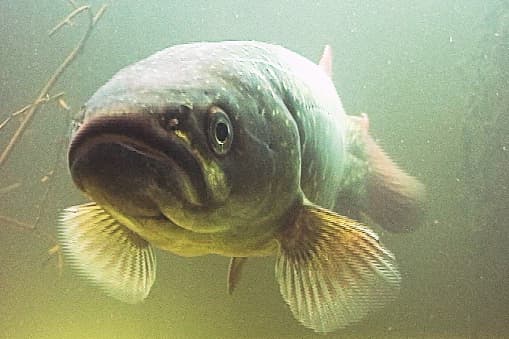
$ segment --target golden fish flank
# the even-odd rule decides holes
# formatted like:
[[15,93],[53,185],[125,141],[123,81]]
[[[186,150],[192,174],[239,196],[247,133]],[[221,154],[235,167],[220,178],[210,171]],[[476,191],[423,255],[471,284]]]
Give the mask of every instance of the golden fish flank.
[[407,231],[418,225],[423,210],[424,190],[421,184],[398,168],[370,136],[368,116],[352,117],[346,115],[330,78],[332,59],[330,47],[326,47],[319,66],[283,47],[257,42],[229,42],[179,45],[166,49],[121,70],[89,99],[76,122],[69,150],[69,166],[73,182],[93,201],[64,210],[59,227],[60,243],[72,265],[115,298],[133,303],[146,299],[155,280],[156,263],[152,246],[183,256],[218,254],[231,257],[227,290],[231,293],[238,284],[247,257],[276,255],[275,275],[283,297],[296,319],[305,326],[319,332],[333,331],[360,320],[369,312],[380,307],[397,294],[401,278],[393,254],[382,245],[374,232],[356,218],[365,215],[390,231]]

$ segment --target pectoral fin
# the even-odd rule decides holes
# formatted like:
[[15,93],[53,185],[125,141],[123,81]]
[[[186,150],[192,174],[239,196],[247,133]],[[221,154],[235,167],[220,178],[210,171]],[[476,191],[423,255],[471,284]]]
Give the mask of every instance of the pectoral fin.
[[152,248],[149,243],[121,224],[94,202],[66,208],[61,216],[61,222],[58,228],[60,244],[70,264],[86,277],[101,287],[110,295],[124,302],[133,303],[139,302],[146,298],[155,279],[156,260]]
[[380,244],[377,235],[361,223],[330,211],[307,203],[300,208],[293,223],[285,228],[279,235],[280,249],[276,262],[276,275],[283,297],[290,307],[295,317],[306,326],[318,332],[329,332],[343,327],[362,318],[371,310],[375,309],[394,297],[399,289],[400,276],[396,266],[394,256]]
[[242,268],[247,259],[247,257],[232,257],[230,261],[228,274],[227,285],[227,289],[229,294],[232,294],[238,283],[240,281]]

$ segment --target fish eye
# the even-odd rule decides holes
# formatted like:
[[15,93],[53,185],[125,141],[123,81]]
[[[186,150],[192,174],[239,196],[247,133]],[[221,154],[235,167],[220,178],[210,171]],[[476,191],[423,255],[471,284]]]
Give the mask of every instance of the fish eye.
[[214,106],[209,109],[209,123],[208,132],[210,144],[212,149],[215,153],[219,155],[223,155],[227,153],[230,149],[233,138],[233,130],[231,122],[227,114],[220,108],[216,106]]

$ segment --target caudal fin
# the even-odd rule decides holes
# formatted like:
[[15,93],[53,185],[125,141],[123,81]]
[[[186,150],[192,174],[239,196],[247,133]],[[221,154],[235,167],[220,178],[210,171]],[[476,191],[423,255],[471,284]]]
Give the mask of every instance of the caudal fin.
[[411,230],[418,226],[424,214],[424,210],[425,190],[423,185],[415,178],[409,175],[398,166],[373,139],[368,132],[369,126],[368,116],[364,114],[360,117],[353,118],[360,128],[365,147],[369,170],[366,186],[366,213],[376,222],[386,229],[395,232],[402,232]]

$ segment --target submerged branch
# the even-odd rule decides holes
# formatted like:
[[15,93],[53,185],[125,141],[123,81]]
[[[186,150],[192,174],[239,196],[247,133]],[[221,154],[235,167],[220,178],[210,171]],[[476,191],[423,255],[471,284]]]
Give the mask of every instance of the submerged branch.
[[90,6],[86,5],[78,8],[77,8],[56,25],[48,32],[48,36],[50,36],[50,37],[55,33],[62,27],[65,25],[72,25],[72,21],[71,21],[75,16],[84,11],[90,9]]
[[21,109],[17,111],[12,113],[11,116],[12,117],[19,115],[23,113],[33,106],[35,104],[40,104],[49,102],[54,100],[59,99],[65,94],[65,92],[61,92],[57,94],[52,96],[47,95],[34,103],[27,105]]
[[7,125],[7,124],[12,118],[12,116],[7,117],[1,124],[0,122],[0,130]]
[[92,20],[92,24],[95,25],[96,23],[102,16],[106,10],[107,9],[107,5],[105,4],[103,4],[99,9],[94,16]]
[[[66,110],[71,109],[63,99],[64,91],[50,97],[49,92],[66,69],[71,64],[81,51],[90,36],[93,29],[108,7],[104,3],[95,14],[91,12],[90,5],[78,6],[76,0],[67,0],[74,9],[74,10],[48,32],[50,36],[59,30],[63,26],[72,24],[71,20],[81,13],[88,13],[88,26],[81,38],[60,65],[54,72],[40,91],[36,99],[30,104],[25,106],[17,111],[12,113],[0,123],[0,130],[4,127],[15,117],[19,115],[23,117],[19,126],[12,136],[7,145],[0,153],[0,168],[5,163],[13,148],[19,141],[32,120],[39,107],[43,104],[53,100],[57,100],[59,105]],[[56,256],[57,260],[57,267],[60,273],[62,272],[63,262],[63,257],[56,238],[50,233],[39,229],[37,225],[40,219],[41,208],[33,225],[7,216],[0,215],[0,223],[12,227],[28,231],[34,236],[41,239],[45,238],[53,243],[48,252],[48,260],[52,257]],[[6,194],[19,187],[22,183],[16,183],[0,188],[0,194]],[[47,181],[53,173],[54,169],[41,179],[41,183]],[[47,200],[49,189],[49,185],[43,196],[43,201]],[[57,161],[56,159],[54,168],[56,168]]]
[[0,122],[0,130],[7,125],[8,122],[14,117],[18,115],[20,115],[24,113],[35,104],[41,104],[49,102],[57,99],[61,101],[61,97],[66,93],[62,92],[61,92],[57,94],[52,96],[47,95],[36,102],[31,104],[29,104],[20,109],[15,112],[11,113],[1,124]]
[[33,225],[20,221],[16,219],[5,216],[0,215],[0,222],[3,222],[10,226],[27,230],[35,230],[35,225]]
[[10,192],[16,189],[21,186],[21,183],[17,182],[18,183],[14,183],[2,188],[0,188],[0,194],[5,194]]
[[0,215],[0,223],[4,223],[9,226],[28,231],[32,234],[39,238],[45,238],[54,244],[47,250],[48,258],[44,261],[48,262],[53,256],[56,256],[56,265],[60,275],[63,269],[63,257],[60,245],[58,243],[55,237],[50,234],[50,233],[37,230],[36,225],[26,223],[10,217]]
[[[49,92],[64,71],[80,52],[88,39],[96,23],[100,19],[106,8],[104,4],[95,17],[91,11],[89,6],[83,6],[74,10],[67,18],[75,16],[77,13],[88,12],[89,22],[87,29],[78,43],[52,75],[46,84],[41,90],[38,96],[31,106],[26,109],[27,112],[25,117],[12,137],[6,147],[0,155],[0,167],[3,165],[10,154],[13,148],[20,138],[32,120],[37,110],[40,106],[45,97],[47,97]],[[74,1],[70,3],[74,5]]]

